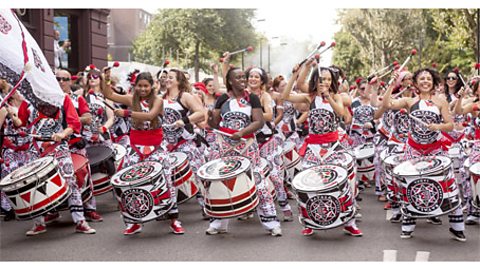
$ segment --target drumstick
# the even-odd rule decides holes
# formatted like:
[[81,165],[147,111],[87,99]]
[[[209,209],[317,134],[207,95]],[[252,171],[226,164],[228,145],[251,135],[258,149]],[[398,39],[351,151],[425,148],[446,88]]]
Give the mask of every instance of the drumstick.
[[416,117],[407,112],[405,109],[401,109],[400,112],[400,113],[405,114],[407,114],[410,118],[427,127],[428,127],[429,124],[428,124]]
[[113,111],[116,109],[113,107],[104,100],[102,102],[109,108]]
[[[217,129],[212,128],[213,131],[219,134],[220,134],[230,137],[233,135],[219,130]],[[244,142],[248,140],[244,138],[240,138],[240,140],[244,141]]]

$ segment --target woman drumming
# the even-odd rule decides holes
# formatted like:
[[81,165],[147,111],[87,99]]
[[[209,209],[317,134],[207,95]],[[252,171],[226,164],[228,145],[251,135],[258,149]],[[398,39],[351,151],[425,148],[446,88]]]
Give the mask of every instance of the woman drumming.
[[[130,141],[130,148],[127,149],[128,154],[124,157],[124,168],[142,161],[150,161],[161,162],[170,192],[172,201],[174,204],[167,214],[171,221],[170,227],[174,234],[183,234],[184,230],[177,218],[178,218],[178,206],[177,208],[175,189],[171,180],[171,164],[170,164],[167,151],[161,146],[163,135],[160,116],[163,111],[163,102],[161,97],[156,95],[152,87],[154,83],[150,73],[146,72],[139,74],[136,78],[133,94],[120,95],[116,93],[109,87],[105,87],[103,91],[105,97],[115,102],[123,104],[129,107],[129,109],[116,109],[114,113],[116,116],[129,118],[131,122]],[[123,233],[125,235],[129,235],[141,232],[142,228],[142,224],[138,223],[129,223]]]
[[[254,138],[254,134],[264,126],[264,121],[260,101],[257,96],[246,91],[246,81],[245,74],[240,68],[230,68],[226,74],[225,78],[227,93],[224,94],[217,100],[214,111],[209,111],[208,123],[211,128],[220,128],[220,130],[231,134],[230,138],[218,135],[219,150],[222,156],[240,155],[249,159],[253,168],[259,203],[257,207],[257,212],[263,227],[273,236],[281,236],[282,234],[273,199],[267,188],[266,181],[261,175],[259,149],[258,145]],[[206,234],[210,235],[227,232],[229,219],[211,219],[209,227],[206,231]],[[241,137],[247,139],[247,141],[240,141]]]
[[[303,167],[306,169],[323,164],[330,164],[341,155],[342,148],[338,142],[338,130],[339,118],[342,118],[344,114],[344,109],[342,97],[337,93],[338,89],[338,75],[330,69],[321,67],[314,70],[308,85],[309,94],[290,94],[295,79],[296,79],[298,70],[295,71],[288,83],[287,87],[282,96],[282,99],[294,103],[303,103],[309,105],[310,109],[309,118],[309,133],[299,153],[303,158]],[[361,236],[362,232],[357,227],[355,223],[355,216],[345,224],[344,231],[353,236]],[[308,236],[313,234],[313,229],[304,226],[302,233],[303,235]],[[326,151],[332,153],[328,156],[321,154]],[[323,156],[327,157],[324,160]]]
[[[385,94],[382,106],[386,109],[392,109],[396,110],[405,109],[412,115],[423,120],[428,125],[425,126],[413,120],[410,120],[410,132],[405,147],[405,154],[404,159],[407,160],[424,156],[430,156],[447,155],[442,146],[442,131],[447,132],[453,130],[453,125],[447,102],[433,94],[440,81],[440,77],[436,71],[429,68],[425,68],[416,71],[413,76],[414,85],[418,92],[418,96],[414,97],[404,97],[397,100],[391,100],[391,93],[392,89],[390,86]],[[456,240],[465,241],[466,239],[463,233],[464,226],[462,210],[460,207],[449,213],[450,231]],[[404,216],[402,223],[402,229],[401,238],[411,238],[416,222],[415,218]],[[441,223],[438,217],[435,217],[427,219],[433,224]]]

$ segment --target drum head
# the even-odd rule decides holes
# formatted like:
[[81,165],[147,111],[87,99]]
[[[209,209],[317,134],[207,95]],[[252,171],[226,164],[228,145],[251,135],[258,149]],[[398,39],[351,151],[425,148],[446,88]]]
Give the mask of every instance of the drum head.
[[375,149],[374,145],[371,143],[366,143],[355,147],[354,152],[355,155],[357,159],[365,159],[370,157],[374,155]]
[[229,156],[227,157],[223,157],[209,162],[200,167],[197,174],[202,180],[213,181],[224,180],[232,178],[242,173],[247,171],[251,166],[251,162],[247,158],[240,156]]
[[179,166],[180,165],[186,161],[188,156],[187,155],[187,154],[180,152],[173,152],[175,153],[170,153],[168,154],[170,165],[171,163],[173,167]]
[[304,191],[321,191],[326,190],[337,187],[347,180],[347,170],[339,166],[333,165],[322,165],[313,167],[303,171],[298,174],[295,177],[292,182],[292,186],[297,190]]
[[145,161],[133,165],[123,169],[116,173],[111,179],[111,184],[118,187],[133,186],[139,185],[150,181],[155,178],[159,177],[163,172],[163,168],[161,164],[162,163],[150,161]]
[[120,160],[126,155],[127,151],[125,147],[119,144],[114,143],[113,146],[114,146],[115,156],[115,161],[119,161]]
[[112,149],[106,146],[102,145],[95,145],[97,146],[93,146],[86,148],[87,154],[90,164],[90,166],[96,166],[101,162],[107,159],[108,159],[114,155],[114,153]]
[[345,167],[348,169],[349,169],[354,166],[354,161],[353,157],[349,154],[344,152],[340,152],[340,153],[336,155],[336,158],[332,160],[331,164],[343,167]]
[[[57,163],[56,162],[53,157],[42,157],[44,158],[37,159],[23,166],[18,168],[1,180],[0,184],[0,188],[17,183],[17,182],[31,178],[35,180],[42,177],[47,173],[52,170],[41,173],[47,166],[52,165],[53,162]],[[35,177],[31,176],[35,175]]]
[[403,155],[401,154],[394,154],[389,156],[384,159],[384,163],[393,166],[395,166],[401,163],[402,161]]
[[73,153],[71,153],[72,163],[73,161],[74,170],[77,171],[83,167],[89,162],[87,158],[79,154]]
[[395,167],[393,173],[399,176],[407,176],[426,175],[438,172],[443,170],[451,166],[451,162],[450,158],[442,156],[429,156],[427,157],[417,158],[405,161]]
[[478,162],[476,163],[472,165],[471,165],[469,169],[470,173],[477,175],[480,175],[480,162]]

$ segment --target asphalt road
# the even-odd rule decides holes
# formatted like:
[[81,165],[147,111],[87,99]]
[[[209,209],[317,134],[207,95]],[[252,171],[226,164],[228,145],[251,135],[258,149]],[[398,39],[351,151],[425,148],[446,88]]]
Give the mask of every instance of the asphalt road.
[[[386,219],[387,211],[383,210],[383,203],[377,202],[372,189],[368,189],[362,195],[361,209],[362,219],[358,224],[364,233],[363,237],[355,238],[344,234],[341,227],[325,231],[317,231],[312,237],[305,237],[300,234],[301,227],[297,219],[293,222],[282,222],[283,237],[271,237],[262,227],[257,217],[246,221],[231,220],[228,234],[206,236],[205,231],[208,226],[208,221],[202,221],[198,203],[193,199],[180,206],[180,218],[186,231],[185,235],[175,235],[171,233],[167,221],[154,221],[145,224],[142,233],[126,237],[122,233],[124,226],[112,196],[106,195],[97,197],[98,211],[104,216],[104,222],[90,224],[98,232],[92,235],[74,233],[74,225],[68,212],[63,212],[61,221],[48,226],[48,232],[32,237],[27,237],[23,234],[33,225],[30,221],[20,221],[0,222],[0,261],[480,261],[480,225],[466,227],[467,242],[454,241],[448,231],[448,216],[442,216],[443,225],[431,225],[422,220],[417,221],[417,227],[411,239],[400,239],[400,224],[391,224]],[[295,205],[294,201],[290,200],[291,205]],[[295,206],[294,215],[298,213]]]

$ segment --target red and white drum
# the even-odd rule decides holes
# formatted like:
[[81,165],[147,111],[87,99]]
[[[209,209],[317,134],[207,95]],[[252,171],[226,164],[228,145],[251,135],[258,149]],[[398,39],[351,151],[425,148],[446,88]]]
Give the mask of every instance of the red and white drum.
[[110,192],[113,188],[110,182],[111,175],[115,174],[116,170],[115,164],[114,151],[110,148],[106,146],[102,145],[97,145],[86,148],[87,152],[87,156],[89,160],[94,191],[93,194],[96,196],[106,193]]
[[114,175],[111,180],[115,195],[120,206],[121,213],[126,223],[144,223],[159,218],[169,211],[173,206],[171,195],[167,182],[165,178],[163,168],[159,162],[146,161],[137,163],[121,170]]
[[0,188],[7,196],[18,220],[29,220],[48,212],[66,201],[71,193],[70,188],[65,179],[63,179],[58,171],[57,162],[53,157],[43,157],[27,164],[15,170],[0,181]]
[[216,218],[229,218],[242,215],[255,209],[259,202],[256,185],[252,174],[250,161],[246,158],[241,156],[227,156],[206,163],[198,170],[197,175],[202,181],[204,187],[202,191],[205,198],[205,213],[210,216]]
[[284,143],[283,156],[284,165],[286,173],[286,180],[289,184],[298,172],[302,171],[301,157],[300,156],[295,149],[295,145],[292,141],[288,141]]
[[402,213],[408,216],[418,218],[425,218],[438,216],[446,214],[454,210],[461,205],[459,194],[459,190],[453,172],[452,163],[450,158],[442,156],[429,156],[425,157],[417,158],[402,162],[394,168],[393,173],[396,178],[400,182],[402,205]]
[[348,174],[347,177],[348,177],[348,181],[350,185],[350,189],[355,198],[356,197],[358,196],[358,183],[356,177],[356,169],[355,162],[353,156],[348,153],[344,152],[338,152],[338,154],[334,156],[336,157],[334,158],[327,158],[326,162],[331,165],[334,165],[342,167],[346,169]]
[[127,151],[125,147],[119,144],[115,143],[113,143],[114,151],[114,156],[116,171],[118,171],[122,169],[123,168],[124,158],[127,153]]
[[393,172],[394,168],[403,161],[403,154],[396,154],[387,155],[385,151],[382,151],[381,156],[383,166],[385,173],[385,182],[387,189],[386,198],[391,202],[400,202],[400,188]]
[[262,175],[263,179],[264,178],[267,185],[267,189],[271,194],[274,200],[276,199],[276,192],[275,187],[271,178],[270,174],[272,169],[271,168],[268,161],[264,158],[261,158],[260,161],[260,168]]
[[339,166],[331,165],[322,165],[313,167],[299,173],[292,182],[292,186],[297,195],[296,195],[300,213],[299,219],[302,224],[309,228],[321,230],[335,228],[345,223],[353,217],[355,213],[354,199],[347,178],[347,170]]
[[[71,153],[71,156],[74,168],[74,175],[78,186],[80,186],[80,190],[83,204],[87,202],[93,197],[93,187],[91,177],[89,164],[88,159],[81,155],[75,153]],[[59,211],[68,210],[68,201],[63,202],[56,210]]]
[[357,163],[357,173],[361,181],[366,182],[373,180],[375,167],[374,166],[374,161],[375,147],[373,143],[365,143],[354,148],[354,153]]
[[173,184],[176,189],[177,204],[180,204],[195,196],[198,193],[199,189],[195,181],[195,175],[193,172],[189,163],[187,154],[179,152],[169,153],[169,161],[173,166],[172,174],[172,178]]
[[471,166],[469,170],[470,172],[470,178],[472,194],[472,206],[478,209],[480,209],[480,163],[476,163]]

